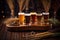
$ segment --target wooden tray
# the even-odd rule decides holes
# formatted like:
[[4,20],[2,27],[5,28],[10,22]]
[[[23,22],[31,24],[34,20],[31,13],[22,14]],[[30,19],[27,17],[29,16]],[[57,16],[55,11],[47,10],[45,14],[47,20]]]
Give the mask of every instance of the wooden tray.
[[22,25],[18,26],[6,26],[8,30],[15,31],[21,31],[32,30],[49,30],[50,28],[50,26],[49,25],[45,26],[37,25]]

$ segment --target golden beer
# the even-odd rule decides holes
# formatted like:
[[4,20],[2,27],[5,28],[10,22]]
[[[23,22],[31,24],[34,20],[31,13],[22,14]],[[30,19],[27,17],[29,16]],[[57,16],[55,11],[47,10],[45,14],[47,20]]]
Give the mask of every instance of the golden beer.
[[20,13],[18,14],[19,16],[19,22],[22,26],[24,23],[25,17],[24,13]]
[[42,17],[42,14],[37,14],[37,20],[40,21],[41,21]]

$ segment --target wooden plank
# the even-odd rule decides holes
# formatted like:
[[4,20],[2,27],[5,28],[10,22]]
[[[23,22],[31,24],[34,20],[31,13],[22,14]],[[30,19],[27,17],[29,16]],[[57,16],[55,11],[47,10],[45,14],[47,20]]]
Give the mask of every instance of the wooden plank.
[[6,28],[10,31],[23,31],[34,30],[49,30],[50,28],[50,26],[41,27],[39,26],[25,26],[27,27],[23,26],[25,27],[8,27]]

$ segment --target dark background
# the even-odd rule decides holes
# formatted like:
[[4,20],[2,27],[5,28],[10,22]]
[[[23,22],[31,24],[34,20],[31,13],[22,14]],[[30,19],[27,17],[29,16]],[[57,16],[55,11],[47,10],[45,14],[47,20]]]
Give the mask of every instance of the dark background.
[[[29,4],[29,8],[28,12],[34,11],[37,12],[44,12],[44,10],[45,12],[44,7],[41,1],[39,0],[30,0]],[[11,11],[6,1],[7,0],[0,0],[0,18],[6,18],[10,17],[11,13],[10,15]],[[54,11],[58,11],[57,10],[60,6],[60,0],[51,0],[51,5],[49,10],[51,18],[54,14],[53,15]],[[15,16],[17,16],[19,11],[19,6],[17,0],[14,0],[14,12]],[[26,10],[23,10],[23,12],[26,12]],[[6,17],[3,17],[4,16]]]

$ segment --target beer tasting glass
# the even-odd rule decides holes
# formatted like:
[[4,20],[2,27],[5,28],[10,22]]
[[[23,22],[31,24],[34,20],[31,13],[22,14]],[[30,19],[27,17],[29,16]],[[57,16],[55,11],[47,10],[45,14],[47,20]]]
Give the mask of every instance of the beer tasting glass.
[[31,20],[32,24],[35,24],[36,22],[37,16],[36,12],[32,12],[30,13],[31,15]]
[[45,24],[48,23],[49,15],[49,13],[43,13],[44,20]]
[[30,18],[31,14],[25,14],[25,21],[26,25],[29,25],[30,23]]
[[41,24],[42,14],[42,13],[38,14],[37,15],[37,20],[38,24]]
[[20,25],[24,25],[25,17],[24,13],[18,13],[19,21]]

